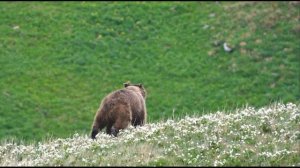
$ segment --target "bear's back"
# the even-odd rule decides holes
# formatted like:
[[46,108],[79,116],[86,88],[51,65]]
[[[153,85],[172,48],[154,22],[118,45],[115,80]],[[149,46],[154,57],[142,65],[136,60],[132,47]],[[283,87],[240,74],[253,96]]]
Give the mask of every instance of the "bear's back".
[[133,109],[131,110],[139,110],[143,108],[144,102],[144,98],[139,94],[131,90],[125,88],[123,89],[117,90],[107,95],[104,99],[102,103],[104,108],[105,108],[108,110],[114,108],[115,108],[119,105],[122,105],[131,106],[129,107]]

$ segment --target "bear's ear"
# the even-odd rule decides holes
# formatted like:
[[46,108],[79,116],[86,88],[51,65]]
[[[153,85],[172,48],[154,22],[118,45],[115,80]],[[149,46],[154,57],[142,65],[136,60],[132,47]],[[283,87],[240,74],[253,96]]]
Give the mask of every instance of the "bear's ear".
[[125,87],[129,86],[129,83],[123,83],[124,87]]

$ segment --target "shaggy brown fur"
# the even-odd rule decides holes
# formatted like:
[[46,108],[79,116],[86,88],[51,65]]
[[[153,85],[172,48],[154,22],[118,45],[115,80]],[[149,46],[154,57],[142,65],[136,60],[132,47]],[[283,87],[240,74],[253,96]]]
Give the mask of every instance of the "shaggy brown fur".
[[124,83],[124,88],[113,92],[109,94],[103,99],[99,108],[94,118],[94,121],[92,127],[91,138],[94,140],[99,131],[106,127],[106,133],[109,134],[117,135],[120,129],[125,129],[130,123],[134,126],[141,125],[141,126],[145,124],[147,115],[145,100],[146,98],[146,92],[142,84],[134,84]]

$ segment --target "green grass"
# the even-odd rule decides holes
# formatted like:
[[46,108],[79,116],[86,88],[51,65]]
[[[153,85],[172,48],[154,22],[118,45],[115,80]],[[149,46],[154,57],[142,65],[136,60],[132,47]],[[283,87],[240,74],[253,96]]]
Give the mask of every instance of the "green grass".
[[[287,2],[121,2],[0,2],[0,9],[0,139],[8,139],[41,140],[47,136],[66,138],[76,132],[88,134],[96,111],[102,98],[111,91],[121,88],[124,82],[143,83],[149,94],[147,100],[148,118],[150,122],[165,120],[173,116],[184,116],[188,114],[199,114],[213,112],[219,110],[230,110],[249,104],[256,107],[261,107],[273,102],[300,102],[299,79],[300,27],[299,22],[300,11],[299,4]],[[226,41],[235,47],[234,52],[228,53],[223,50],[222,45],[214,45],[214,41]],[[247,44],[241,46],[243,41]]]

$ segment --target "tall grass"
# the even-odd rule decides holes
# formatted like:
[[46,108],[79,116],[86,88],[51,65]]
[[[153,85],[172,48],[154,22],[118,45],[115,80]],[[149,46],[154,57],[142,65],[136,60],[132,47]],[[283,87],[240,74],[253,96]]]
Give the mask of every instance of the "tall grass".
[[[111,91],[121,88],[123,83],[127,81],[143,83],[149,94],[147,100],[148,120],[152,122],[193,113],[212,112],[222,109],[231,110],[248,103],[257,108],[277,101],[298,103],[300,99],[299,82],[300,53],[299,22],[299,3],[289,2],[0,2],[0,139],[12,138],[23,139],[27,141],[41,140],[48,136],[65,138],[75,133],[88,133],[92,120],[102,98]],[[230,53],[224,51],[222,42],[226,42],[236,49]]]
[[299,127],[300,119],[300,105],[290,103],[286,104],[277,103],[263,108],[256,109],[252,107],[248,107],[227,113],[218,111],[216,113],[199,116],[187,116],[181,118],[153,123],[149,123],[142,127],[130,127],[121,131],[118,137],[113,137],[102,132],[98,134],[95,141],[91,140],[88,135],[75,134],[74,136],[65,139],[57,138],[49,139],[42,142],[30,144],[17,144],[12,141],[2,142],[0,149],[0,165],[5,166],[121,166],[232,166],[300,166],[300,131]]

